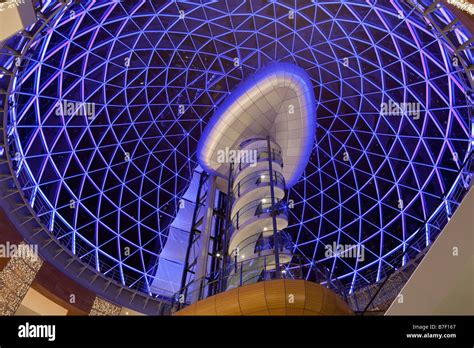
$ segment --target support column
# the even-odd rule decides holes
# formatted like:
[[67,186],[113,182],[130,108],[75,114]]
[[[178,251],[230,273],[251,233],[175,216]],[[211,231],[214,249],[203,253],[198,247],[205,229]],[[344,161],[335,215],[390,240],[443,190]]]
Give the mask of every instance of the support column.
[[204,277],[206,276],[207,271],[209,247],[212,228],[212,224],[214,212],[214,208],[216,188],[216,176],[210,176],[208,180],[208,187],[206,199],[205,211],[202,229],[200,239],[200,247],[199,254],[197,258],[196,270],[195,277],[196,280],[201,280],[199,283],[200,288],[195,294],[196,297],[192,300],[197,301],[201,295],[203,284]]
[[279,255],[279,243],[277,221],[276,219],[278,214],[275,203],[274,178],[274,174],[273,167],[272,163],[274,159],[273,150],[271,144],[270,137],[267,137],[268,160],[269,164],[270,180],[271,204],[272,214],[271,212],[272,217],[273,233],[274,245],[275,265],[276,279],[279,279],[281,276],[280,264]]
[[116,316],[120,315],[122,308],[103,299],[102,298],[96,297],[91,310],[89,314],[89,316]]
[[[43,263],[41,259],[34,254],[24,257],[17,256],[11,257],[6,265],[0,273],[0,315],[14,315],[30,287]],[[21,242],[18,249],[30,247],[25,242]]]

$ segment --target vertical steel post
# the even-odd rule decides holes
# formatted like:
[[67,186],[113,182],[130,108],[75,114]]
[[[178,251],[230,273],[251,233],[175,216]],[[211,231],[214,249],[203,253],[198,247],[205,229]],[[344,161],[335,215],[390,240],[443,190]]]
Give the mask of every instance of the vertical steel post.
[[277,219],[277,212],[275,204],[274,180],[273,175],[274,175],[272,161],[273,163],[271,144],[270,138],[268,135],[267,139],[268,159],[269,163],[270,179],[271,205],[271,213],[273,225],[274,248],[275,260],[275,267],[276,277],[278,280],[281,276],[279,254],[279,243],[277,222],[276,217]]
[[222,261],[219,284],[219,291],[224,291],[224,280],[227,262],[228,260],[228,240],[231,236],[228,236],[229,231],[231,222],[230,215],[231,206],[232,202],[232,179],[234,168],[234,163],[231,161],[228,179],[227,195],[227,199],[224,220],[224,229],[223,240]]
[[[202,223],[201,232],[199,238],[200,246],[197,253],[195,269],[195,279],[200,281],[199,290],[199,295],[197,300],[201,299],[205,286],[204,284],[206,280],[208,272],[210,238],[212,233],[212,225],[214,217],[216,186],[216,177],[212,174],[208,179],[208,186],[204,208],[204,214],[202,218]],[[213,254],[212,257],[216,257]]]
[[243,261],[241,262],[240,273],[240,286],[244,285],[243,284]]
[[266,255],[264,255],[264,264],[263,277],[263,281],[266,281],[267,280],[266,277],[267,276],[266,271]]
[[[195,234],[195,225],[201,202],[200,203],[201,197],[201,193],[202,189],[206,176],[206,175],[203,171],[200,175],[198,190],[196,194],[195,207],[193,214],[193,219],[191,229],[188,240],[188,246],[186,251],[185,262],[181,282],[180,291],[185,290],[185,294],[178,294],[180,295],[184,295],[184,300],[186,303],[187,292],[188,294],[188,289],[186,288],[187,284],[187,278],[189,271],[189,267],[190,261],[189,259],[191,255],[191,249],[193,245],[193,242]],[[179,303],[178,307],[179,309],[183,303]]]
[[212,253],[210,269],[210,274],[214,275],[212,285],[208,287],[208,297],[214,295],[216,292],[216,286],[218,286],[218,278],[216,282],[215,277],[219,268],[220,270],[220,257],[216,257],[221,247],[219,239],[221,238],[223,229],[223,211],[225,208],[223,207],[224,203],[223,194],[222,192],[218,191],[218,198],[217,209],[215,213],[216,218],[214,228],[214,233],[212,239],[213,242],[211,254]]

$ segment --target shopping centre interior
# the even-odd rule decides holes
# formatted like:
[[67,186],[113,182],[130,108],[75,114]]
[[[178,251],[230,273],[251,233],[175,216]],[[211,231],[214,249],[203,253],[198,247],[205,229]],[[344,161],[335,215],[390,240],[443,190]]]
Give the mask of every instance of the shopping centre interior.
[[472,188],[474,132],[474,1],[454,0],[303,1],[233,0],[211,1],[0,1],[0,260],[0,315],[474,315],[474,195]]

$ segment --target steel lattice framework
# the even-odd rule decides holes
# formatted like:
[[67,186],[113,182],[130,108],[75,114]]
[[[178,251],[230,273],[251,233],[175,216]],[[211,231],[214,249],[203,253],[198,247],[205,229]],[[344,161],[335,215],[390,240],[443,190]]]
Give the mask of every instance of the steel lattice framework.
[[[150,293],[150,284],[180,198],[188,186],[196,163],[194,152],[200,135],[212,113],[242,80],[273,61],[293,63],[305,69],[311,77],[317,101],[317,140],[304,176],[289,192],[291,219],[288,231],[294,238],[295,253],[303,255],[309,263],[320,262],[351,289],[357,284],[380,281],[385,269],[402,267],[398,257],[415,236],[422,234],[427,246],[435,238],[426,226],[455,187],[468,188],[463,169],[470,159],[472,148],[470,79],[459,60],[473,62],[470,52],[456,52],[447,41],[459,46],[470,38],[460,25],[442,37],[420,10],[427,6],[403,1],[226,1],[175,1],[162,4],[146,1],[87,1],[67,7],[55,16],[52,26],[34,40],[22,62],[22,71],[14,79],[7,130],[17,181],[40,219],[63,244],[98,270],[130,286]],[[327,244],[364,245],[365,260],[326,254]],[[418,104],[419,114],[404,112],[394,115],[381,112],[382,103]],[[438,22],[448,24],[453,19],[449,11],[440,7],[434,15]],[[87,117],[84,103],[95,104],[94,117]]]

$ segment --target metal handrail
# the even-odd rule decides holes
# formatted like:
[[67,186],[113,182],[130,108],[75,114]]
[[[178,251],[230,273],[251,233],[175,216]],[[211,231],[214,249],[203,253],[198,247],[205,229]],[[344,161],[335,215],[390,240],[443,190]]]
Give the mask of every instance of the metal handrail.
[[[259,162],[268,161],[269,155],[267,147],[261,147],[254,149],[249,150],[251,151],[256,151],[256,162],[240,162],[235,165],[233,175],[234,179],[245,169],[252,165],[258,164]],[[281,150],[272,149],[272,161],[278,164],[283,167],[283,163],[282,154]]]
[[[252,201],[245,205],[238,211],[234,215],[231,219],[232,224],[231,225],[230,233],[239,228],[252,217],[257,217],[263,214],[272,212],[272,206],[270,197],[266,197],[264,198]],[[288,213],[284,201],[280,199],[276,199],[276,209],[278,215],[285,214],[288,218]]]
[[[268,236],[264,236],[262,231],[258,237],[254,235],[247,238],[242,241],[234,250],[230,253],[230,258],[234,259],[245,249],[252,244],[256,246],[254,247],[253,253],[261,257],[261,253],[267,250],[272,250],[274,246],[274,238],[273,233],[269,234]],[[280,243],[279,245],[280,251],[288,250],[288,251],[292,249],[294,244],[291,237],[289,233],[284,231],[279,231],[277,232]]]
[[[463,176],[472,177],[468,165],[472,162],[468,159],[463,164],[459,170],[460,176],[453,189],[443,195],[445,204],[440,204],[438,208],[412,236],[404,251],[399,254],[389,263],[384,263],[384,267],[380,270],[364,276],[365,281],[346,286],[345,293],[349,294],[348,299],[352,301],[351,306],[354,311],[363,314],[373,308],[375,303],[380,302],[390,303],[394,300],[404,283],[398,285],[398,291],[391,291],[392,296],[390,299],[384,292],[383,300],[379,296],[383,288],[391,284],[390,278],[397,274],[405,272],[407,267],[414,269],[422,259],[424,255],[430,247],[433,240],[438,236],[449,221],[453,212],[459,205],[467,191]],[[357,294],[361,293],[365,293],[364,298],[368,301],[361,304]],[[429,229],[429,239],[427,242],[427,237],[425,233]],[[403,266],[397,267],[391,266],[391,264],[400,264]],[[467,184],[472,185],[472,181]]]
[[[240,197],[248,188],[253,187],[267,186],[270,185],[270,179],[269,181],[270,175],[269,170],[261,170],[256,172],[255,172],[248,175],[238,182],[236,186],[234,187],[233,192],[234,197]],[[283,189],[285,188],[285,180],[283,175],[277,171],[273,171],[274,181],[275,185]]]
[[[279,279],[294,279],[307,280],[307,276],[304,275],[309,272],[316,275],[314,276],[319,284],[328,288],[343,297],[345,296],[339,282],[330,279],[330,274],[329,270],[320,264],[305,263],[303,258],[297,255],[287,254],[282,253],[281,256],[288,256],[292,261],[281,265],[281,274],[277,275],[274,266],[274,255],[266,255],[230,264],[224,270],[223,276],[217,272],[209,274],[202,278],[190,282],[187,286],[176,293],[173,299],[172,310],[174,312],[201,300],[233,288],[268,280]],[[221,279],[224,279],[224,287],[219,286]]]
[[[120,272],[118,264],[114,263],[109,263],[103,259],[109,257],[103,253],[104,258],[101,258],[98,270],[97,263],[97,256],[94,250],[89,250],[85,248],[79,243],[76,240],[75,249],[75,256],[81,260],[81,263],[97,270],[113,280],[129,288],[139,291],[155,298],[159,298],[165,300],[169,300],[173,294],[173,292],[165,289],[156,287],[152,285],[153,281],[156,277],[150,275],[146,276],[151,280],[145,280],[144,277],[138,278],[129,276]],[[72,234],[70,233],[59,239],[63,242],[68,243],[72,242]]]

